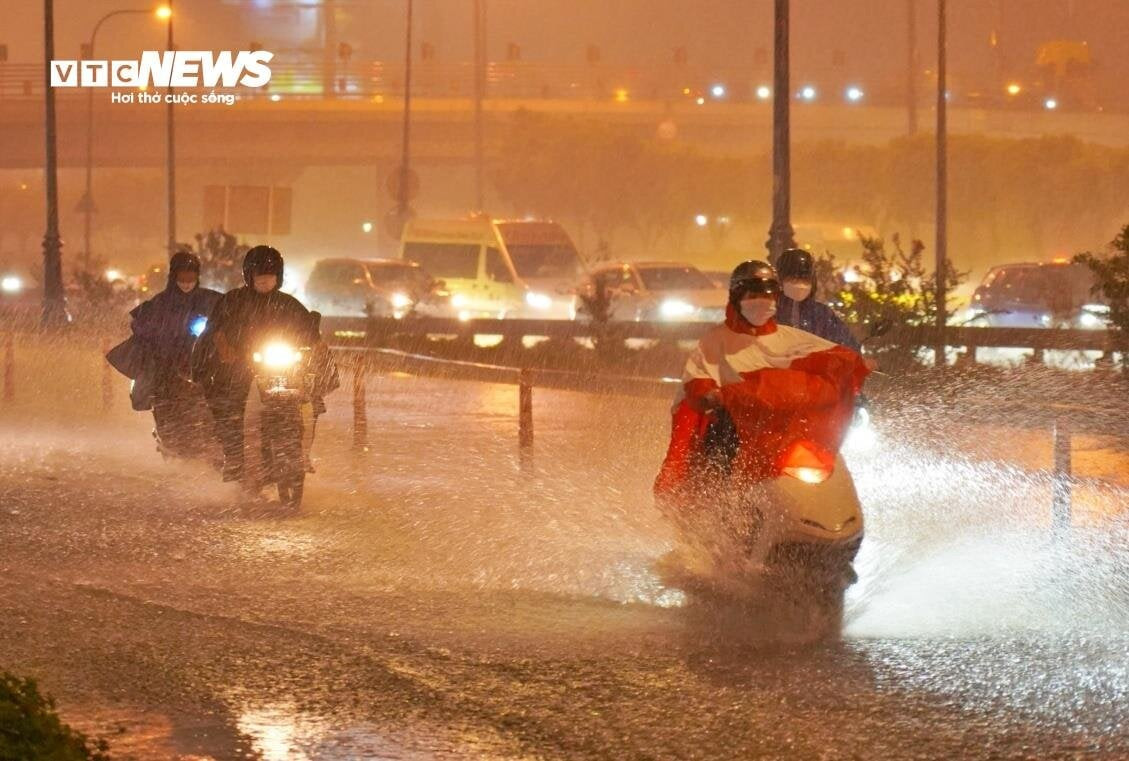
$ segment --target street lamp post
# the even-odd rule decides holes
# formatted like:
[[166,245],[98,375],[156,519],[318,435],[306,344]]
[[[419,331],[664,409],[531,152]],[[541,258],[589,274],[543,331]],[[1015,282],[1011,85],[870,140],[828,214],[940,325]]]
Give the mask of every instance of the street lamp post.
[[406,37],[403,125],[402,134],[402,151],[398,200],[398,209],[402,220],[407,218],[409,206],[410,151],[411,101],[412,47],[412,30],[413,0],[407,0]]
[[46,228],[43,242],[44,264],[44,291],[41,324],[44,328],[56,328],[65,325],[67,321],[65,294],[63,287],[61,253],[62,244],[59,231],[58,206],[56,117],[54,91],[51,86],[51,62],[54,56],[53,0],[44,0],[44,23],[45,45],[44,50],[45,116],[46,153],[45,160]]
[[794,233],[790,220],[790,106],[791,97],[789,67],[789,0],[775,0],[774,67],[773,156],[773,219],[767,243],[770,259],[773,263],[784,250],[795,246]]
[[938,67],[936,121],[936,192],[935,287],[937,340],[935,350],[935,367],[945,368],[945,331],[947,319],[946,308],[947,234],[947,100],[946,65],[947,61],[946,38],[946,0],[938,0]]
[[485,95],[486,55],[486,0],[475,0],[474,5],[474,102],[475,201],[476,211],[482,211],[484,207],[484,147],[483,100]]
[[[168,254],[170,259],[176,250],[176,215],[175,192],[175,143],[174,120],[174,106],[172,100],[173,89],[171,77],[166,95],[167,105],[166,115],[167,123],[167,178],[168,230]],[[171,53],[174,51],[173,23],[172,12],[172,0],[168,0],[167,5],[168,10],[167,21],[167,39],[166,50]]]
[[917,112],[917,69],[916,0],[907,0],[907,62],[906,77],[907,133],[912,136],[916,134],[918,125]]
[[[89,271],[92,255],[91,236],[92,216],[96,211],[92,193],[93,106],[94,88],[88,88],[87,108],[85,190],[80,207],[84,213],[83,268]],[[83,58],[94,58],[97,35],[103,24],[113,17],[124,15],[149,14],[147,9],[120,9],[106,14],[97,21],[83,50]],[[165,17],[163,8],[157,11],[158,17]]]

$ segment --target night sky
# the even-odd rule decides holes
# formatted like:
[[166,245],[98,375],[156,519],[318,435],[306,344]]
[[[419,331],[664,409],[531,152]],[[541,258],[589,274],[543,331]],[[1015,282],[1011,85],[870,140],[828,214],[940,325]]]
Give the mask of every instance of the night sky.
[[[691,64],[713,67],[752,65],[758,49],[770,50],[772,1],[758,0],[487,0],[491,60],[503,60],[509,42],[520,44],[523,60],[582,63],[587,44],[599,45],[604,63],[638,65],[670,63],[675,47],[685,46]],[[1019,75],[1032,64],[1038,43],[1052,39],[1079,39],[1090,43],[1103,87],[1124,87],[1129,75],[1129,59],[1122,50],[1129,25],[1129,3],[1125,0],[950,0],[950,66],[955,76],[988,75],[999,64],[1005,73]],[[797,75],[829,69],[835,51],[842,51],[842,71],[863,81],[904,76],[907,0],[793,0],[793,56]],[[182,49],[240,49],[253,40],[286,57],[314,56],[320,39],[317,2],[299,3],[264,0],[177,0],[176,35]],[[353,45],[356,59],[399,59],[403,49],[403,0],[338,1],[339,37]],[[438,61],[468,60],[470,56],[471,0],[416,0],[416,41],[434,44]],[[8,44],[10,62],[33,62],[40,53],[42,3],[37,0],[4,0],[0,5],[0,44]],[[145,3],[122,0],[55,0],[58,57],[77,55],[79,43],[102,13],[125,7],[145,7]],[[124,57],[163,46],[163,27],[142,15],[111,19],[99,34],[99,53]],[[934,54],[936,2],[917,0],[921,62],[925,69]],[[994,53],[989,43],[994,29],[1000,46]]]

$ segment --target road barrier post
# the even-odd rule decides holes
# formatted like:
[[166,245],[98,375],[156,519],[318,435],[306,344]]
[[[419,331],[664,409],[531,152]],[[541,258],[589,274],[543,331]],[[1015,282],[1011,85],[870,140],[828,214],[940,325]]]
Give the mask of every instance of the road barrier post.
[[533,379],[531,370],[524,368],[519,371],[519,450],[522,466],[526,467],[531,464],[530,459],[532,454],[533,440]]
[[103,412],[108,412],[112,409],[113,399],[113,386],[112,367],[105,358],[110,350],[109,344],[103,343],[101,356],[102,360],[102,377],[101,381],[102,401],[102,406]]
[[1053,463],[1054,467],[1053,482],[1052,527],[1057,534],[1071,527],[1071,490],[1072,474],[1071,451],[1071,430],[1068,422],[1061,416],[1055,419],[1053,431]]
[[5,344],[4,371],[3,375],[4,379],[3,399],[7,404],[15,401],[15,376],[14,335],[10,332],[6,335]]
[[352,367],[353,373],[353,447],[355,451],[363,452],[368,450],[366,394],[365,377],[367,371],[366,358],[362,353],[355,357]]

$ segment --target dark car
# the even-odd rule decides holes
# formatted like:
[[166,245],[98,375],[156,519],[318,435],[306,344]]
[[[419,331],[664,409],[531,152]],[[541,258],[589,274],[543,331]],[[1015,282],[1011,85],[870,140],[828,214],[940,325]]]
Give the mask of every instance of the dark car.
[[304,299],[308,307],[327,316],[388,316],[400,318],[412,313],[440,317],[451,317],[450,298],[441,285],[417,264],[405,260],[375,259],[336,258],[318,260],[305,286]]
[[969,324],[973,326],[1017,328],[1071,328],[1100,329],[1105,327],[1109,307],[1091,292],[1095,282],[1092,272],[1084,265],[1065,262],[1048,263],[1023,263],[998,266],[991,269],[972,296]]

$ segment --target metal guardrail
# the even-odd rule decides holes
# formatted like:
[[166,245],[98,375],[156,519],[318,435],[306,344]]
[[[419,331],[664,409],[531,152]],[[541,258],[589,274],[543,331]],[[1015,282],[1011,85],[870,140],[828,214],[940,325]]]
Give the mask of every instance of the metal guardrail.
[[[697,340],[713,323],[693,322],[611,322],[602,327],[584,320],[476,319],[465,321],[415,316],[404,319],[379,318],[323,317],[323,331],[332,343],[343,345],[365,339],[370,331],[380,335],[501,335],[507,337],[543,336],[554,338],[590,338],[594,336],[621,339]],[[950,347],[965,347],[972,356],[977,348],[1031,348],[1038,354],[1047,350],[1078,350],[1099,351],[1109,354],[1118,350],[1116,332],[1107,330],[992,328],[986,327],[949,327],[944,330],[944,343]],[[894,330],[871,343],[876,347],[887,345],[914,345],[931,348],[939,343],[939,330],[934,326],[912,326]]]
[[367,401],[366,375],[372,371],[401,372],[446,379],[518,385],[518,435],[520,463],[526,468],[531,462],[533,443],[533,390],[535,386],[574,391],[657,398],[672,398],[682,381],[674,378],[649,378],[569,371],[521,368],[439,358],[382,348],[339,347],[334,350],[352,374],[353,402],[353,448],[358,451],[368,451]]
[[[531,467],[533,452],[533,386],[594,393],[619,394],[643,398],[672,398],[682,380],[674,378],[646,378],[585,372],[521,368],[439,358],[384,348],[340,347],[335,350],[353,375],[353,446],[356,451],[368,451],[366,377],[371,371],[398,372],[457,380],[518,385],[518,435],[519,463],[523,471]],[[1080,481],[1072,473],[1072,444],[1074,431],[1124,435],[1129,428],[1126,421],[1129,411],[1124,404],[1114,408],[1047,403],[993,400],[989,406],[995,414],[1009,408],[1050,432],[1053,462],[1050,474],[1052,481],[1051,527],[1053,535],[1064,536],[1071,524],[1073,486]],[[964,413],[975,415],[975,410],[966,409]],[[526,321],[544,327],[540,321]]]

